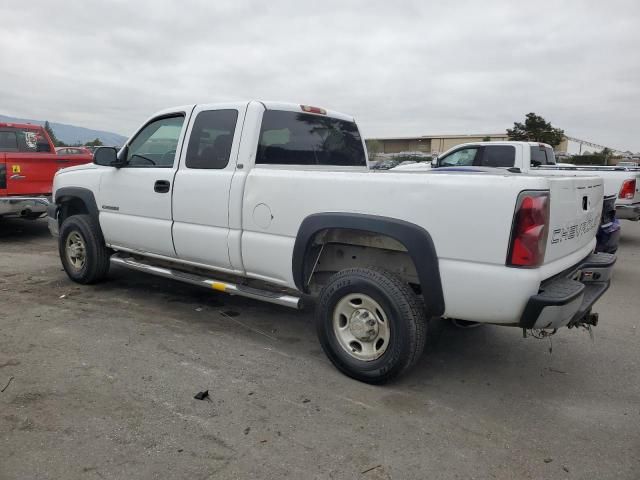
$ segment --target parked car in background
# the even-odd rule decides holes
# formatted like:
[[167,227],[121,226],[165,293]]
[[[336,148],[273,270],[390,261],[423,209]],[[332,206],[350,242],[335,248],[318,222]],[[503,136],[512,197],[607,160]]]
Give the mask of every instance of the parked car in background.
[[93,162],[93,152],[89,148],[85,147],[75,147],[56,147],[56,152],[59,156],[72,158],[78,162],[83,160],[87,163]]
[[85,156],[65,155],[58,155],[51,140],[43,127],[37,125],[12,123],[0,123],[0,216],[18,216],[30,219],[38,218],[46,212],[52,190],[53,178],[55,173],[61,168],[85,163],[92,161]]
[[56,153],[59,155],[92,155],[92,151],[87,147],[77,146],[72,147],[56,147]]
[[365,382],[384,383],[416,363],[425,345],[428,319],[439,316],[536,330],[595,325],[598,319],[591,307],[609,286],[615,255],[593,253],[602,209],[603,180],[597,176],[550,177],[497,172],[481,175],[466,171],[419,174],[369,172],[364,142],[352,116],[311,106],[255,101],[175,107],[156,113],[143,124],[119,152],[112,148],[97,149],[93,164],[64,169],[54,179],[54,202],[49,209],[49,228],[58,237],[61,262],[69,278],[84,285],[105,279],[111,263],[226,293],[298,308],[306,294],[317,297],[316,329],[322,348],[338,370]]

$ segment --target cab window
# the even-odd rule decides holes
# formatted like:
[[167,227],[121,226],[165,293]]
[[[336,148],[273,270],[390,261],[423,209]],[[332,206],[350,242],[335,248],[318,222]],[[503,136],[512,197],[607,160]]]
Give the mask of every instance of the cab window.
[[473,165],[479,150],[477,147],[473,147],[469,148],[464,148],[453,152],[441,158],[438,163],[440,167],[470,166]]
[[531,158],[531,166],[535,167],[542,165],[556,165],[555,155],[552,149],[543,145],[538,146],[530,146]]
[[197,115],[190,136],[186,158],[186,167],[192,169],[224,169],[228,164],[238,115],[238,111],[234,109],[220,110],[202,111]]
[[154,167],[171,168],[174,163],[178,142],[184,121],[184,115],[165,117],[153,121],[146,125],[138,134],[128,146],[127,155],[127,167]]
[[484,149],[483,159],[480,163],[481,166],[490,167],[498,167],[507,168],[514,167],[515,163],[515,147],[510,145],[494,145],[492,146],[485,146]]
[[0,152],[18,152],[18,141],[16,133],[13,131],[0,131]]

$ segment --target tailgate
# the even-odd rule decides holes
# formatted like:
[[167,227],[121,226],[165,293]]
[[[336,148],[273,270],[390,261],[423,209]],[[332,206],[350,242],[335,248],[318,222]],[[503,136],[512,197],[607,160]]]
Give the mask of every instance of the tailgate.
[[47,195],[51,193],[54,174],[58,170],[66,165],[59,163],[59,157],[54,153],[39,153],[5,152],[7,175],[7,193],[10,195]]
[[545,264],[569,255],[588,245],[594,238],[600,224],[603,205],[603,180],[599,177],[579,177],[548,177],[550,184],[550,215],[549,230],[545,258]]

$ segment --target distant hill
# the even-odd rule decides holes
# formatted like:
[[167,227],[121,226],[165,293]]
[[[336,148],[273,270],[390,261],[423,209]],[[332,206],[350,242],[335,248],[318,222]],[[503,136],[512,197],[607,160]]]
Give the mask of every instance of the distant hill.
[[[126,137],[116,133],[92,129],[66,124],[51,122],[49,123],[58,139],[65,143],[70,145],[79,143],[84,144],[98,138],[106,145],[111,146],[122,146],[126,140]],[[0,122],[31,123],[31,124],[44,125],[45,121],[43,120],[24,119],[0,115]]]

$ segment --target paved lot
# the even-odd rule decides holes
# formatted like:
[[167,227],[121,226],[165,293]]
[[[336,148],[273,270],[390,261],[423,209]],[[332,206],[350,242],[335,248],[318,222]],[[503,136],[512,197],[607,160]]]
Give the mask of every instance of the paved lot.
[[[70,283],[60,266],[55,245],[42,222],[13,221],[0,222],[0,389],[15,376],[0,398],[0,479],[79,478],[275,478],[313,479],[540,478],[637,479],[640,475],[640,225],[624,222],[624,234],[613,286],[599,305],[601,323],[592,342],[586,332],[565,329],[553,338],[553,351],[548,340],[523,339],[519,330],[491,326],[462,331],[442,322],[434,322],[428,349],[417,368],[390,386],[376,387],[354,382],[335,371],[316,343],[311,315],[211,292],[115,268],[108,283],[86,288]],[[193,400],[194,393],[208,388],[212,401]]]

